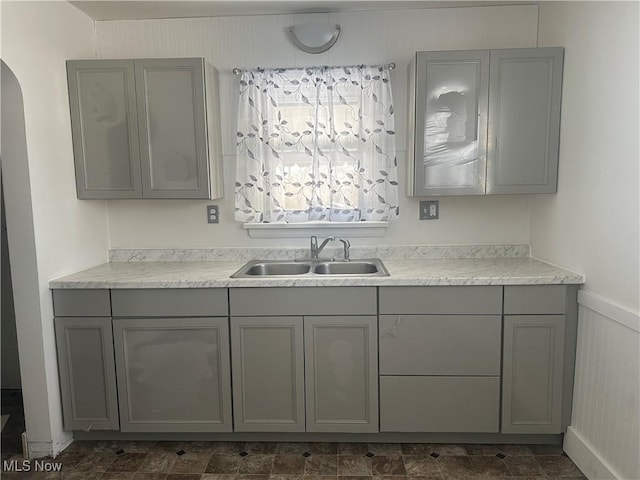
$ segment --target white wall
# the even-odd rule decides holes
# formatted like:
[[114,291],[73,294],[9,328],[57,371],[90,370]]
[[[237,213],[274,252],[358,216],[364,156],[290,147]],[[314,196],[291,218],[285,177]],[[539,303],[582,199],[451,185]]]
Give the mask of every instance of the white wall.
[[[638,314],[640,289],[639,254],[640,189],[639,174],[639,3],[632,2],[542,2],[540,8],[539,46],[565,46],[565,55],[561,134],[559,183],[557,196],[531,197],[531,241],[532,255],[586,274],[585,293],[581,298],[574,410],[567,451],[581,461],[577,464],[590,473],[589,478],[607,478],[607,470],[621,478],[640,479],[638,428],[640,343]],[[598,298],[609,313],[595,312],[589,298]],[[580,452],[589,451],[593,455],[586,460]],[[580,444],[588,446],[581,449],[573,447]]]
[[[54,337],[52,303],[48,280],[107,260],[108,238],[105,202],[83,202],[76,200],[65,65],[65,59],[95,56],[95,34],[93,21],[67,2],[10,2],[2,1],[2,58],[14,73],[21,87],[24,105],[26,153],[3,157],[3,172],[11,262],[15,270],[21,265],[27,265],[36,278],[21,278],[22,271],[13,273],[19,349],[28,441],[31,456],[55,453],[69,440],[69,435],[63,432]],[[27,231],[26,224],[32,226],[32,245],[17,236],[17,232]],[[3,137],[3,151],[10,141]]]
[[[535,47],[537,35],[537,6],[521,6],[456,8],[339,13],[335,14],[251,16],[241,17],[96,22],[98,58],[123,58],[177,56],[203,56],[220,71],[225,179],[225,198],[215,201],[221,205],[221,224],[213,225],[206,224],[205,201],[111,201],[108,206],[112,248],[145,247],[149,248],[280,245],[302,245],[305,239],[278,240],[250,239],[240,225],[233,220],[233,198],[237,96],[237,78],[230,73],[233,67],[373,64],[395,62],[397,67],[392,76],[401,185],[400,218],[392,223],[386,236],[381,239],[358,239],[358,243],[407,244],[452,244],[529,243],[529,200],[528,196],[458,197],[441,197],[440,220],[418,222],[418,201],[404,196],[404,163],[406,155],[406,71],[413,52],[422,50],[523,47]],[[342,25],[342,34],[336,45],[326,53],[315,55],[306,54],[294,48],[284,33],[289,25],[314,21]]]

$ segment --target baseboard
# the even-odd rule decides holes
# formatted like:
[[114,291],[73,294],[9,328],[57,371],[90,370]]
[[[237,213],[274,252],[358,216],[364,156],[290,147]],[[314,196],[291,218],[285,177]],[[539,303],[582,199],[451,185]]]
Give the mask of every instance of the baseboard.
[[624,480],[612,467],[608,465],[585,439],[569,425],[565,435],[563,448],[566,453],[571,459],[585,475],[590,480],[608,480],[612,479],[619,480]]
[[52,457],[54,458],[72,443],[74,439],[72,433],[64,431],[57,440],[42,442],[29,441],[25,434],[23,434],[23,450],[26,453],[25,458],[34,459],[45,457]]

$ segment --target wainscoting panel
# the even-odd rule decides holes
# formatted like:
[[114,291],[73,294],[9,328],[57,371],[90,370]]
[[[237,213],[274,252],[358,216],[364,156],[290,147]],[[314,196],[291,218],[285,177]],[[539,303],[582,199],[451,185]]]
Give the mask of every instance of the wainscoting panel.
[[637,315],[609,302],[604,298],[586,291],[579,291],[579,312],[578,337],[572,421],[566,436],[564,447],[567,453],[590,480],[610,478],[635,480],[640,478],[640,383],[640,319]]

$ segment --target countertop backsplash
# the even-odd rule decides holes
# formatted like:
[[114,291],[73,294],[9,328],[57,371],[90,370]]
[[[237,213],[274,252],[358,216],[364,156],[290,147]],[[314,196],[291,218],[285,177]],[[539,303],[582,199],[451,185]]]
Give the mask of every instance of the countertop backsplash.
[[[194,249],[113,249],[109,251],[109,261],[115,263],[174,261],[186,262],[191,261],[247,261],[256,259],[267,260],[287,260],[309,257],[309,248],[230,248]],[[441,259],[468,258],[472,259],[495,258],[524,258],[530,256],[530,245],[450,245],[362,246],[352,245],[350,249],[350,255],[352,259],[365,258],[380,258],[384,260]],[[343,257],[342,247],[329,246],[322,251],[321,257],[339,259]]]

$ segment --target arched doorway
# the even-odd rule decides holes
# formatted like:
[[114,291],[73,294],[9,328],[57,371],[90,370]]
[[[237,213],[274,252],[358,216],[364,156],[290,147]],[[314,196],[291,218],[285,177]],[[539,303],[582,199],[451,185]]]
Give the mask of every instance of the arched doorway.
[[[16,345],[13,345],[19,353],[20,338],[29,334],[25,324],[21,319],[33,317],[34,310],[33,302],[37,301],[37,312],[39,316],[38,282],[35,243],[29,176],[29,171],[22,91],[16,77],[3,60],[1,64],[0,78],[1,82],[0,99],[0,175],[2,183],[2,206],[6,214],[6,239],[3,234],[3,249],[7,249],[9,262],[12,293]],[[2,453],[23,453],[21,435],[26,430],[24,417],[19,419],[19,410],[28,414],[29,382],[25,382],[25,359],[13,357],[13,361],[21,364],[12,366],[12,375],[16,374],[15,368],[22,372],[20,385],[23,397],[10,399],[7,411],[10,415],[7,424],[2,432]],[[4,318],[7,299],[3,288],[2,301],[3,305],[2,314]],[[13,419],[10,412],[14,412]]]

